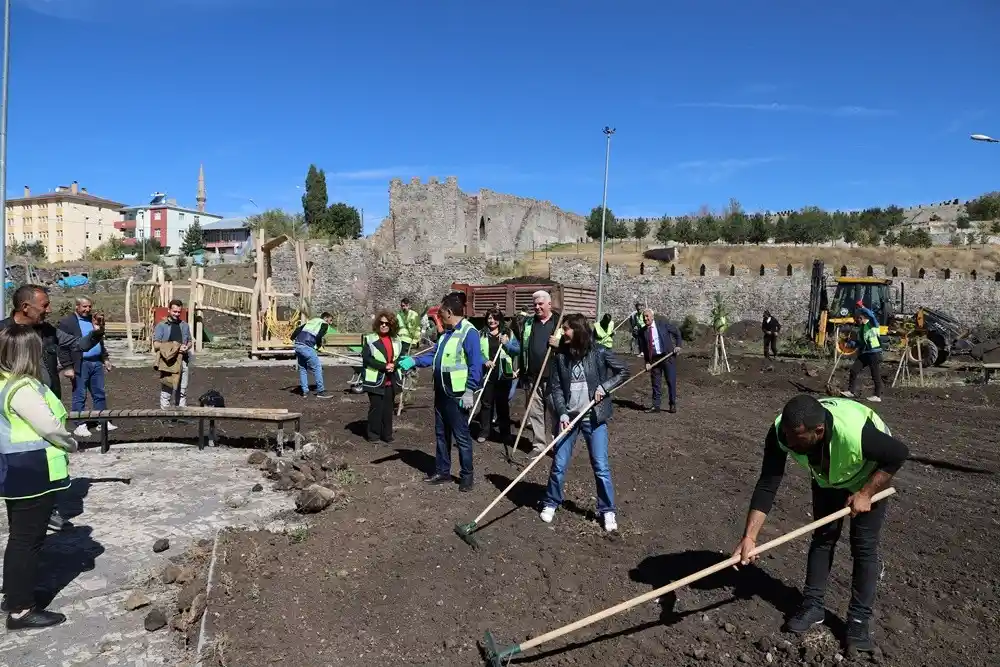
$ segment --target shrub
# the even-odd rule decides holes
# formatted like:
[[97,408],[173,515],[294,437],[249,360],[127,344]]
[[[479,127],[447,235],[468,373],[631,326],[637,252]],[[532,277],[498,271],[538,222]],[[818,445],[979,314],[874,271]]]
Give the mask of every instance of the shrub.
[[699,324],[695,316],[691,315],[687,315],[683,321],[680,328],[680,332],[683,340],[689,342],[693,341],[697,336],[697,331]]

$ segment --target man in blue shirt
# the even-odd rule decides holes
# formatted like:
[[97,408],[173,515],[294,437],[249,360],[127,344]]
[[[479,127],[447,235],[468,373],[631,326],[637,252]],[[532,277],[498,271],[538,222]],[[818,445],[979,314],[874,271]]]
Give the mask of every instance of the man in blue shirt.
[[459,449],[460,469],[460,491],[467,492],[473,488],[473,447],[468,424],[470,411],[474,408],[474,392],[481,387],[483,362],[478,331],[464,316],[464,303],[459,295],[450,294],[442,300],[438,314],[445,329],[433,348],[417,357],[402,357],[398,366],[403,372],[413,367],[433,367],[436,444],[435,469],[425,480],[429,484],[438,485],[451,482],[451,440],[453,437]]
[[[106,348],[102,339],[88,349],[82,350],[75,347],[70,350],[72,365],[63,370],[63,374],[70,378],[72,386],[72,411],[79,411],[85,409],[87,393],[90,392],[94,410],[107,410],[105,384],[105,372],[111,369]],[[94,331],[92,316],[92,302],[84,296],[76,299],[75,312],[63,318],[60,322],[58,328],[69,335],[79,338],[83,338]],[[74,431],[75,437],[90,437],[91,433],[86,422],[80,422]],[[118,427],[107,421],[106,427],[110,432]]]
[[842,396],[855,399],[859,391],[860,373],[865,367],[869,368],[874,386],[874,394],[868,397],[868,402],[881,402],[881,396],[883,392],[883,384],[880,369],[882,354],[881,342],[879,336],[880,324],[874,312],[859,302],[855,311],[855,322],[858,327],[856,339],[849,341],[849,345],[857,350],[857,356],[849,371],[849,390],[841,392]]

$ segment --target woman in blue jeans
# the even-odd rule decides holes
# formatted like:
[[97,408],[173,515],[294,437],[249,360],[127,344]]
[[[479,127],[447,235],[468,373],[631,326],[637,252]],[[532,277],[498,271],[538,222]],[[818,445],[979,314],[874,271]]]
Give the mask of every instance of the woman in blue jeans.
[[574,314],[565,318],[562,325],[563,339],[555,359],[549,384],[551,401],[555,414],[559,415],[560,432],[566,429],[574,418],[594,400],[598,401],[556,445],[547,489],[540,516],[545,523],[552,522],[556,509],[563,503],[563,486],[566,472],[578,434],[582,433],[587,445],[597,488],[597,513],[602,519],[604,527],[608,532],[618,530],[609,462],[609,443],[607,422],[612,417],[612,404],[610,400],[602,400],[612,389],[628,378],[628,367],[608,349],[593,343],[590,327],[584,315]]

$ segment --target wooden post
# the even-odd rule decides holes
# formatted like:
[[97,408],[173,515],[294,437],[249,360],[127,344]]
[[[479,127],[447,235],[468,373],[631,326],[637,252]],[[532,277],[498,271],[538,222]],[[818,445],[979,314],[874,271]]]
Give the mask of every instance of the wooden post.
[[195,349],[199,351],[203,350],[204,345],[203,336],[203,320],[201,307],[205,302],[204,285],[200,281],[204,279],[204,267],[197,267],[196,272],[196,281],[197,301],[199,309],[195,314],[195,318],[194,322],[195,328]]
[[125,315],[126,333],[128,350],[130,355],[134,354],[135,350],[134,342],[132,334],[132,320],[131,316],[132,306],[132,293],[134,282],[134,276],[130,276],[127,281],[125,301]]
[[255,281],[250,304],[251,338],[251,358],[257,358],[261,339],[261,303],[263,287],[263,272],[262,268],[263,242],[264,231],[261,227],[254,234],[254,249],[255,264],[254,277]]

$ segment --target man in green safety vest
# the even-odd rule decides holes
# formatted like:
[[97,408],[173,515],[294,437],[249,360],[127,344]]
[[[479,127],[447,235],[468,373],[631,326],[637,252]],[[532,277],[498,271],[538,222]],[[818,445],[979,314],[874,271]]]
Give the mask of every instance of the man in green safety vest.
[[333,396],[326,392],[322,365],[317,351],[322,347],[324,338],[333,322],[333,314],[325,312],[319,317],[310,319],[296,328],[292,335],[299,374],[301,392],[303,397],[309,397],[309,373],[313,374],[316,384],[316,398],[329,398]]
[[407,355],[413,346],[418,345],[421,335],[421,328],[420,315],[410,307],[410,300],[407,298],[403,298],[400,303],[400,310],[396,314],[398,325],[398,338],[401,344],[402,355]]
[[609,349],[613,348],[615,326],[612,317],[610,313],[606,313],[601,319],[593,323],[593,327],[597,344],[601,345]]
[[850,369],[849,376],[849,387],[847,391],[841,392],[842,397],[854,398],[859,390],[859,380],[860,373],[865,367],[869,367],[874,386],[874,394],[868,397],[868,401],[877,403],[882,401],[883,384],[880,371],[880,365],[882,357],[881,341],[879,336],[880,325],[874,312],[859,302],[855,312],[855,322],[857,326],[857,338],[849,341],[849,345],[857,350],[857,356]]
[[469,412],[474,408],[474,392],[481,386],[483,362],[478,331],[464,316],[465,307],[462,295],[451,293],[442,300],[438,314],[445,329],[434,347],[417,357],[401,357],[398,367],[404,372],[414,367],[433,367],[436,446],[435,469],[424,481],[430,484],[439,485],[451,482],[451,436],[459,449],[460,469],[460,491],[471,491],[474,485],[473,464],[473,447],[468,424]]
[[[761,471],[751,499],[744,534],[735,551],[744,565],[756,560],[752,553],[759,532],[771,508],[789,456],[808,471],[812,479],[812,516],[818,520],[849,505],[851,512],[850,544],[854,563],[846,637],[847,649],[859,652],[874,652],[870,626],[877,584],[882,575],[878,552],[879,536],[886,516],[887,500],[872,504],[872,496],[890,486],[891,481],[909,455],[907,446],[892,436],[888,427],[874,411],[861,403],[841,398],[817,398],[803,394],[791,399],[774,421],[766,436]],[[813,534],[808,556],[803,606],[785,623],[785,630],[799,634],[825,620],[824,599],[835,547],[844,524],[842,519],[817,528]]]
[[634,353],[638,356],[642,356],[642,345],[641,340],[642,330],[645,325],[643,312],[645,307],[639,302],[635,302],[633,312],[629,317],[629,326],[632,337],[630,343],[630,353]]

